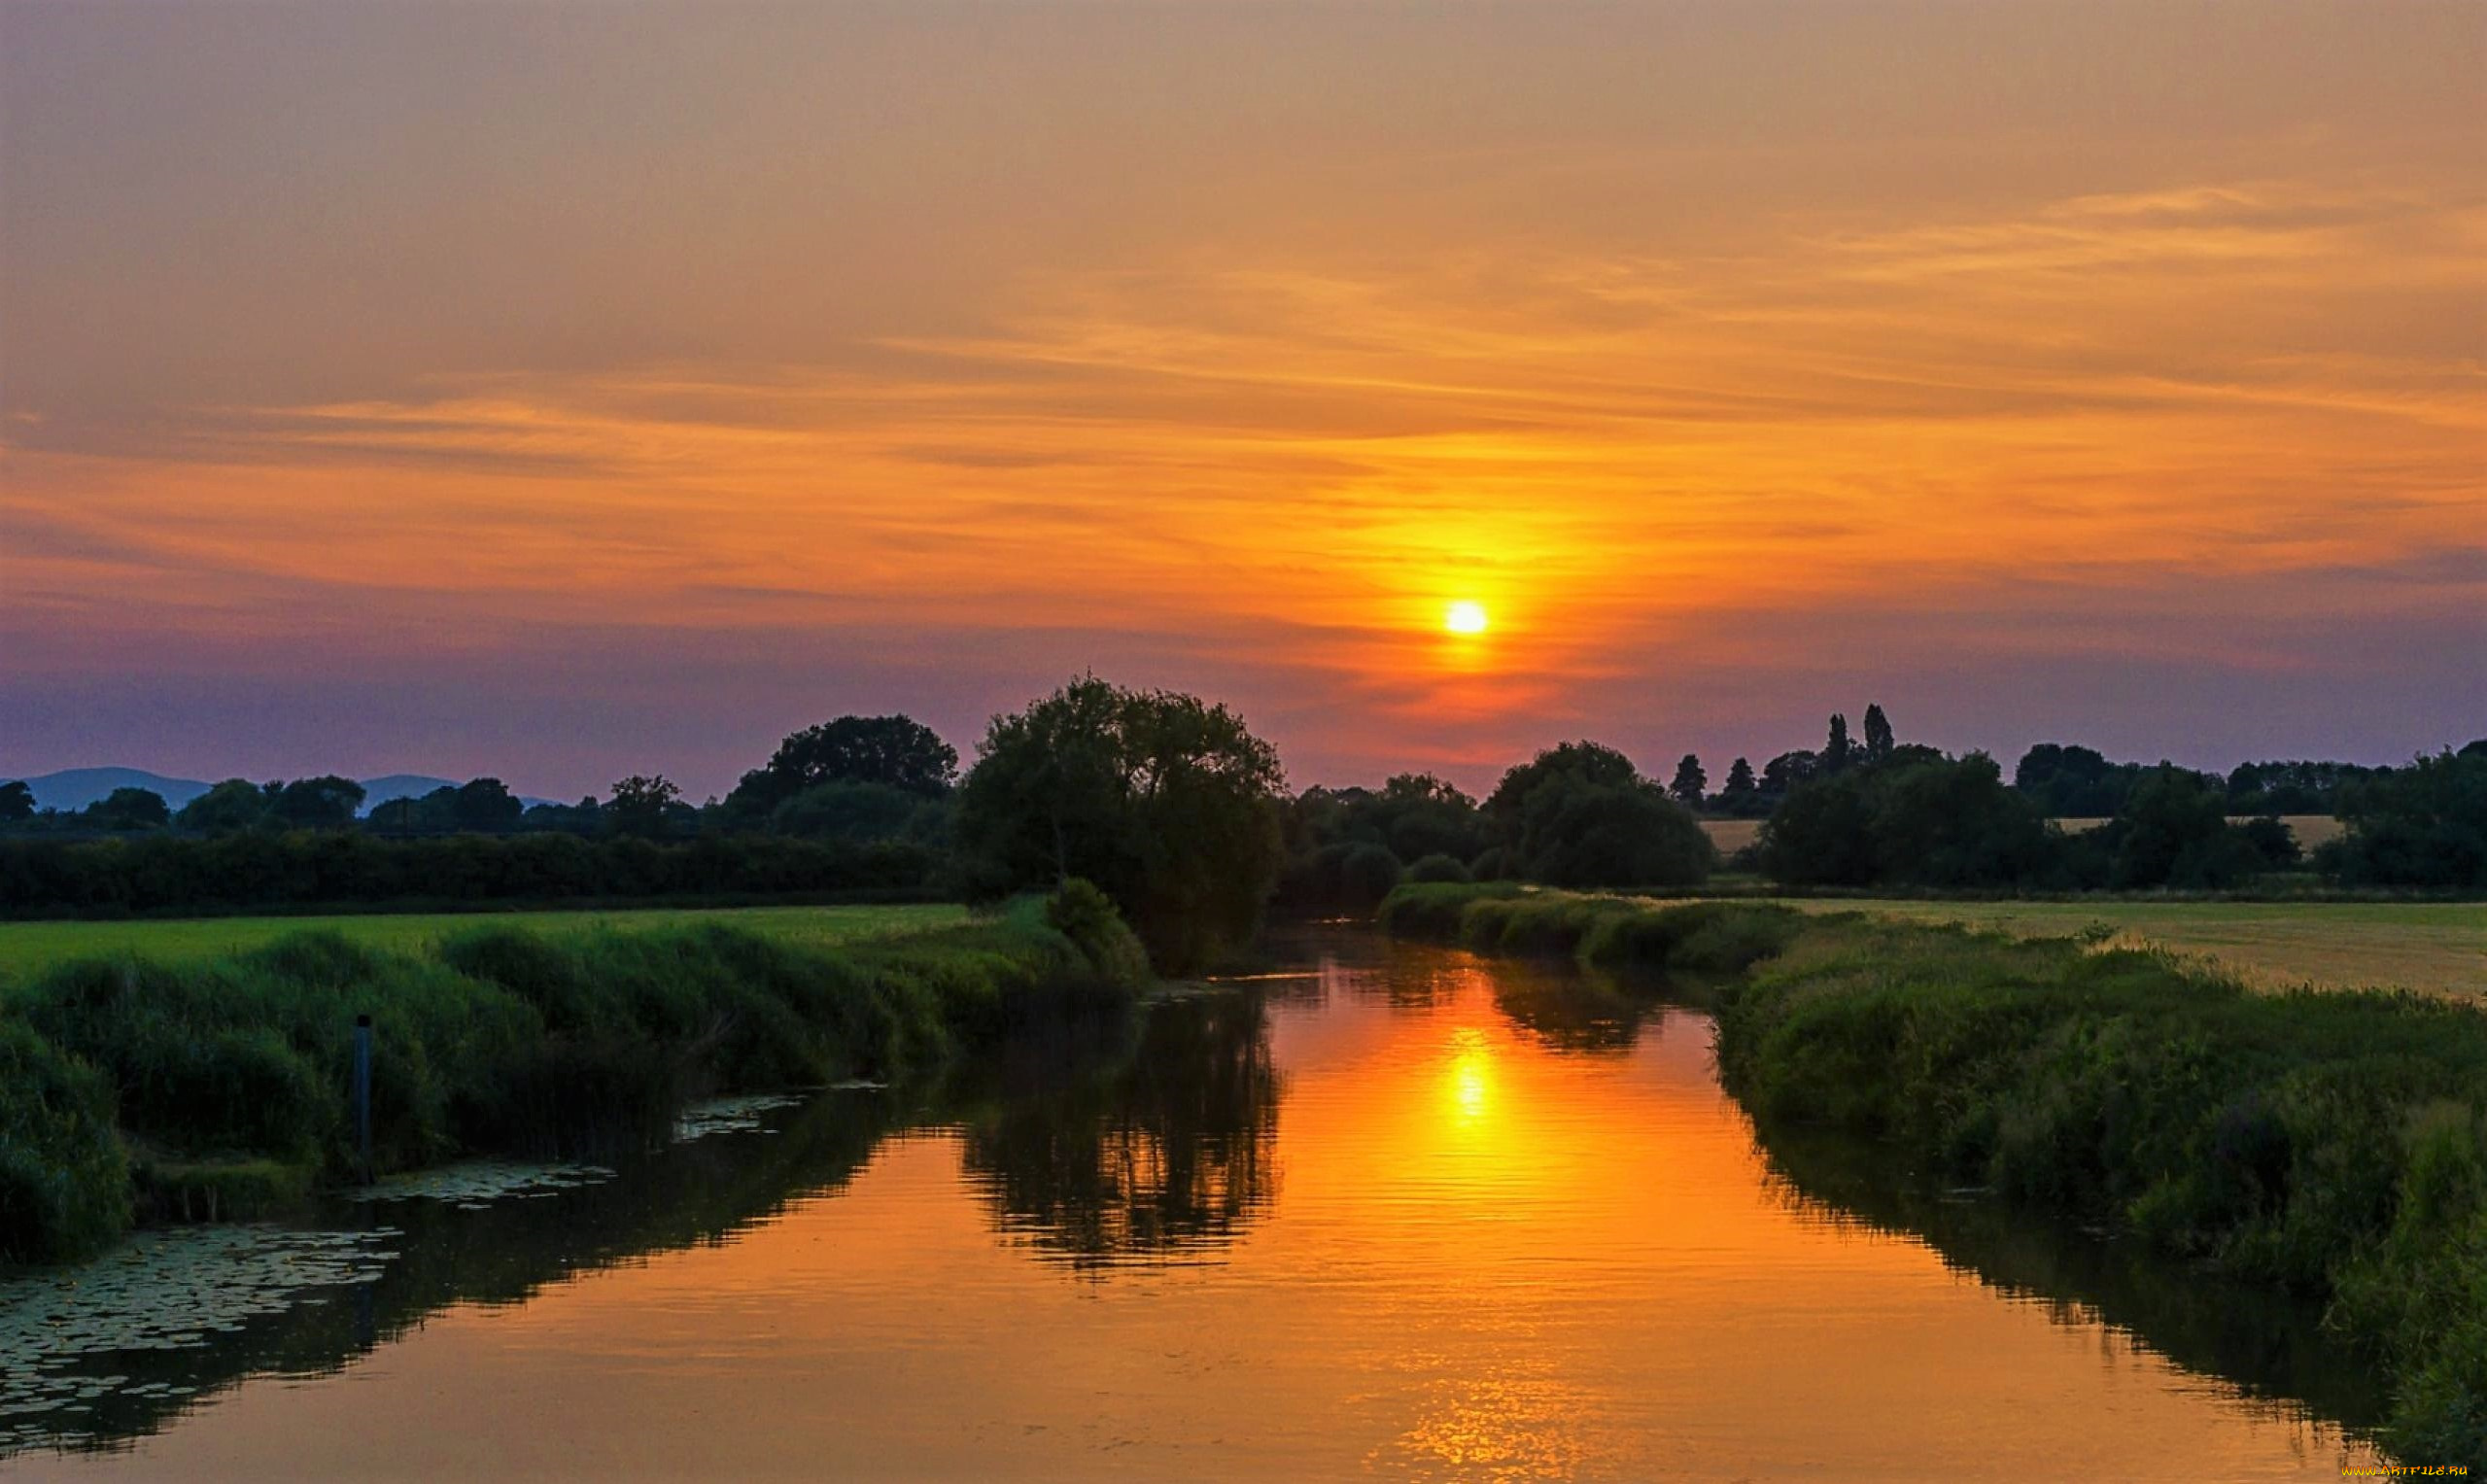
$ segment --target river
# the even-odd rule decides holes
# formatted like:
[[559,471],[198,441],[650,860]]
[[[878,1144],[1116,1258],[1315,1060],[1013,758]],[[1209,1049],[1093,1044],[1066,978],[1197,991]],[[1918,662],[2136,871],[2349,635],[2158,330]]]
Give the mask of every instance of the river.
[[79,1275],[0,1283],[0,1477],[240,1479],[459,1477],[997,1479],[2316,1479],[2373,1457],[2343,1429],[2373,1421],[2381,1398],[2299,1308],[2170,1269],[2122,1246],[2017,1220],[1978,1192],[1940,1190],[1838,1141],[1763,1150],[1711,1068],[1710,1020],[1697,1010],[1571,974],[1336,930],[1280,941],[1263,974],[1154,1002],[1134,1029],[1072,1025],[917,1093],[848,1087],[787,1105],[722,1107],[668,1153],[611,1170],[469,1172],[427,1196],[340,1204],[317,1229],[210,1228],[146,1236]]

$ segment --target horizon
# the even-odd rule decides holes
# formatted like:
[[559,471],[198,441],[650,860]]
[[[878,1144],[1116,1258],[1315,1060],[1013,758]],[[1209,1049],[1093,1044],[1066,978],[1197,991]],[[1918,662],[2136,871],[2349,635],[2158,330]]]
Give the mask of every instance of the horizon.
[[[0,7],[0,760],[30,775],[134,758],[176,777],[456,772],[570,798],[642,772],[720,794],[791,730],[842,713],[912,713],[970,751],[985,721],[1083,672],[1226,700],[1282,749],[1297,786],[1431,770],[1469,786],[1554,741],[1595,737],[1656,770],[1813,745],[1825,716],[1880,700],[1905,737],[2005,761],[2038,740],[2200,767],[2285,756],[2389,764],[2466,740],[2487,708],[2487,131],[2476,127],[2487,37],[2466,6],[2041,5],[1881,11],[1815,3],[1408,12],[1359,7],[465,8],[448,27],[418,9]],[[1482,632],[1444,632],[1460,603],[1491,618]]]

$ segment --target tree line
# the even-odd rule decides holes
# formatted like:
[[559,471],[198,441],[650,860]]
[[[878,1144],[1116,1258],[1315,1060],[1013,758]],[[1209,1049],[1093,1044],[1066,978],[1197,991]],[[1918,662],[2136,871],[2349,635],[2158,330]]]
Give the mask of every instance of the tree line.
[[[1376,787],[1289,789],[1276,752],[1227,707],[1178,692],[1126,689],[1089,675],[989,724],[971,768],[932,730],[906,716],[844,716],[792,734],[724,797],[694,807],[661,775],[619,779],[604,799],[528,807],[489,777],[361,812],[362,786],[334,775],[263,784],[227,779],[174,812],[155,795],[125,789],[68,819],[36,811],[23,784],[0,784],[0,912],[147,913],[335,904],[904,894],[981,900],[1085,878],[1111,897],[1163,969],[1195,968],[1247,938],[1269,904],[1296,912],[1364,912],[1400,880],[1527,880],[1560,886],[1689,888],[1730,870],[1790,887],[2052,891],[2230,888],[2276,871],[2312,871],[2337,885],[2487,888],[2487,740],[2389,770],[2324,763],[2248,764],[2228,776],[2108,761],[2092,749],[2050,742],[2028,749],[2008,782],[1994,759],[1902,742],[1880,705],[1866,707],[1859,736],[1834,714],[1821,748],[1779,753],[1758,772],[1737,757],[1715,796],[1698,756],[1685,755],[1663,783],[1602,742],[1567,742],[1509,768],[1482,800],[1429,773],[1399,774]],[[2277,813],[2324,803],[2352,828],[2305,861]],[[1723,860],[1700,823],[1703,814],[1762,819],[1756,844]],[[2079,831],[2055,823],[2065,816],[2104,820]]]

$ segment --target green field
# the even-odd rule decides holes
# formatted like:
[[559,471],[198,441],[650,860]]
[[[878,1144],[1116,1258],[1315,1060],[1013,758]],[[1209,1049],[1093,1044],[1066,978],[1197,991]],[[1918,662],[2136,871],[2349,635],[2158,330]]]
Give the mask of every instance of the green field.
[[2130,901],[2021,902],[1790,899],[1787,904],[1811,912],[1868,911],[1910,919],[1968,922],[2026,937],[2071,936],[2095,923],[2113,926],[2124,943],[2140,942],[2209,959],[2257,987],[2401,987],[2487,1000],[2487,903],[2287,903]]
[[631,930],[722,921],[792,942],[815,946],[955,925],[968,919],[966,910],[953,904],[884,906],[815,906],[711,909],[227,917],[138,920],[0,922],[0,978],[23,979],[54,963],[75,958],[131,953],[165,962],[193,962],[252,949],[292,932],[333,930],[372,949],[420,954],[448,934],[480,926],[519,927],[556,935],[610,928]]

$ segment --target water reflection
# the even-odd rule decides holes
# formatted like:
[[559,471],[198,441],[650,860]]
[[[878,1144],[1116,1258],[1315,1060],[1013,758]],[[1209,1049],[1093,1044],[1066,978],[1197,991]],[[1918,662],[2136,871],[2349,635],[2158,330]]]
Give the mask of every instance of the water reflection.
[[401,1226],[379,1277],[195,1350],[98,1362],[165,1386],[113,1401],[86,1426],[106,1438],[155,1432],[194,1402],[169,1387],[346,1372],[353,1385],[253,1386],[125,1457],[80,1466],[180,1476],[532,1474],[931,1477],[2326,1477],[2340,1440],[2306,1417],[2371,1421],[2375,1399],[2357,1366],[2324,1345],[2309,1315],[1913,1182],[1856,1144],[1773,1133],[1766,1154],[1710,1075],[1708,1018],[1640,986],[1336,933],[1279,947],[1271,979],[1157,1001],[1141,1015],[1032,1026],[1000,1053],[911,1094],[831,1094],[756,1132],[701,1139],[596,1187],[474,1210],[401,1204],[337,1218]]
[[969,1179],[990,1202],[998,1229],[1041,1256],[1091,1269],[1128,1260],[1202,1260],[1213,1257],[1274,1201],[1278,1185],[1275,1148],[1281,1082],[1271,1060],[1264,1001],[1253,992],[1217,992],[1170,998],[1146,1015],[1136,1043],[1120,1054],[1042,1060],[1017,1058],[1002,1071],[994,1098],[966,1111],[961,1120],[963,1164]]

